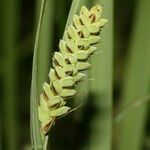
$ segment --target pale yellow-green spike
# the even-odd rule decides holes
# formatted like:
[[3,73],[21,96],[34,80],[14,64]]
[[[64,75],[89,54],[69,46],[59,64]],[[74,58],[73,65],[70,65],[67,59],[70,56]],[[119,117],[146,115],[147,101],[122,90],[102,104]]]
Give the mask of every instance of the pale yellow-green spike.
[[57,118],[62,116],[68,113],[71,108],[67,106],[65,106],[68,98],[73,97],[76,93],[74,86],[79,82],[85,79],[86,75],[79,71],[85,70],[91,68],[91,64],[87,62],[88,57],[97,49],[94,45],[100,41],[99,33],[102,27],[106,24],[108,20],[101,18],[102,8],[100,5],[96,5],[89,10],[84,6],[81,8],[80,15],[74,15],[72,23],[64,33],[64,38],[59,42],[59,46],[60,52],[55,52],[53,58],[53,69],[50,69],[49,76],[50,80],[49,84],[44,82],[43,88],[43,92],[40,97],[40,101],[38,109],[39,120],[41,124],[41,131],[43,134],[47,134]]

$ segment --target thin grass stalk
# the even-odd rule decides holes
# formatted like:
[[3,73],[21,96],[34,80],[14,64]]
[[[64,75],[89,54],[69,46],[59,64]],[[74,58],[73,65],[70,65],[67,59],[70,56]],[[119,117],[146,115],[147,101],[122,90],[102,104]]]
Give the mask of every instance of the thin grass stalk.
[[104,16],[106,16],[109,20],[108,24],[106,26],[105,31],[102,32],[101,37],[102,41],[99,45],[99,49],[96,51],[100,54],[95,55],[92,62],[92,65],[94,69],[91,70],[91,78],[94,78],[94,81],[90,82],[90,91],[91,95],[90,100],[94,107],[95,112],[91,121],[90,133],[90,137],[88,147],[89,150],[100,150],[98,149],[107,150],[111,150],[112,148],[112,96],[112,73],[113,61],[112,63],[113,55],[113,0],[109,0],[109,1],[104,0],[103,2],[96,0],[98,1],[94,1],[94,4],[99,3],[103,5],[104,9]]
[[[150,23],[149,17],[150,1],[148,0],[140,0],[137,6],[138,6],[136,10],[136,16],[134,22],[134,28],[131,40],[130,41],[130,45],[129,49],[130,51],[128,59],[127,59],[124,79],[124,83],[122,101],[121,108],[130,103],[136,102],[136,100],[140,99],[148,95],[149,94],[150,76],[150,68],[149,70],[150,62],[150,43],[149,41],[150,37],[150,33],[149,29]],[[118,149],[121,150],[129,150],[127,149],[136,150],[140,150],[142,147],[146,118],[147,109],[148,105],[146,103],[145,105],[141,105],[138,109],[136,109],[127,115],[120,123],[120,129],[117,133],[119,134],[118,141]]]
[[19,129],[18,124],[18,117],[17,106],[18,106],[17,97],[17,54],[15,50],[17,44],[19,28],[18,30],[18,17],[19,11],[18,0],[2,0],[1,3],[2,16],[1,19],[2,20],[1,29],[2,33],[0,34],[3,36],[1,46],[4,53],[4,60],[3,65],[5,66],[3,72],[4,93],[3,106],[3,130],[4,138],[5,146],[4,144],[5,149],[10,150],[14,150],[18,149],[18,143],[19,145],[18,137],[18,133]]

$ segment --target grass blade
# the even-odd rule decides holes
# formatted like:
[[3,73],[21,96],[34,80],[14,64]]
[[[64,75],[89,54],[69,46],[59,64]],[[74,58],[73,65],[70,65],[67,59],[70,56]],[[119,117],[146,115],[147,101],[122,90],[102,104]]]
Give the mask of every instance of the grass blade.
[[[150,25],[150,20],[148,20],[149,16],[150,2],[149,0],[145,0],[145,1],[140,0],[137,7],[136,12],[137,13],[135,18],[134,29],[132,38],[130,42],[130,51],[126,66],[126,73],[124,79],[123,97],[123,101],[121,107],[136,100],[146,96],[149,92],[150,76],[150,72],[149,68],[150,64],[150,41],[149,43],[150,35],[150,31],[148,30]],[[147,105],[142,105],[140,108],[135,110],[127,116],[126,117],[120,124],[119,136],[118,149],[121,150],[128,150],[130,144],[130,149],[135,150],[140,150],[142,145],[144,128],[146,119]]]
[[[96,80],[91,82],[90,89],[91,96],[90,101],[93,101],[90,103],[93,103],[95,110],[95,114],[93,114],[93,117],[91,123],[91,132],[89,144],[88,148],[91,150],[100,150],[98,149],[107,150],[111,150],[112,132],[112,69],[113,63],[112,65],[113,53],[113,0],[108,1],[104,0],[102,4],[103,4],[104,12],[104,16],[109,19],[109,21],[101,35],[102,42],[99,46],[99,54],[95,56],[92,62],[93,69],[91,71],[91,78],[93,78]],[[99,1],[95,1],[95,3],[98,2],[101,4]]]

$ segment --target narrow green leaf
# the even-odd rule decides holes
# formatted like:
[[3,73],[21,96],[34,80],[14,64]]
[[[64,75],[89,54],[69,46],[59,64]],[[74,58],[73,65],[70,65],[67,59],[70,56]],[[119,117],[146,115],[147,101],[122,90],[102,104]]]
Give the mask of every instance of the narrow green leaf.
[[[149,43],[150,35],[150,29],[149,31],[150,24],[149,15],[150,5],[150,1],[148,0],[140,0],[138,4],[138,6],[136,10],[136,16],[134,22],[134,28],[132,37],[130,43],[130,51],[126,66],[125,74],[124,79],[123,95],[122,99],[122,103],[121,107],[138,99],[144,97],[149,94],[150,76],[150,41]],[[135,150],[139,150],[142,148],[142,144],[144,131],[145,123],[146,120],[147,104],[143,105],[126,116],[126,118],[122,121],[120,125],[120,130],[116,132],[119,134],[118,141],[119,146],[118,147],[119,150],[129,150],[127,149]]]

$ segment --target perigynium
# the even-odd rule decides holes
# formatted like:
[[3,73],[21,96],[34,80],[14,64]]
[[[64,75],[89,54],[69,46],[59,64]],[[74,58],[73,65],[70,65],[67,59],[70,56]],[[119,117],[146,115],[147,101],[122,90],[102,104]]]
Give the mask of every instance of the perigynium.
[[38,109],[39,120],[41,124],[41,130],[42,134],[47,134],[50,129],[55,122],[57,118],[62,116],[70,112],[71,108],[66,105],[67,100],[72,97],[76,94],[76,90],[74,89],[78,82],[80,82],[84,79],[86,75],[81,71],[91,68],[91,65],[87,61],[90,56],[94,53],[96,49],[96,45],[100,40],[100,32],[103,26],[107,23],[108,19],[101,18],[102,12],[102,6],[98,5],[93,7],[89,10],[83,5],[80,11],[80,15],[74,15],[72,23],[65,32],[64,37],[59,43],[59,52],[55,52],[53,56],[53,68],[51,68],[49,72],[49,76],[50,82],[48,83],[45,82],[43,85],[43,91],[40,96],[40,101]]

